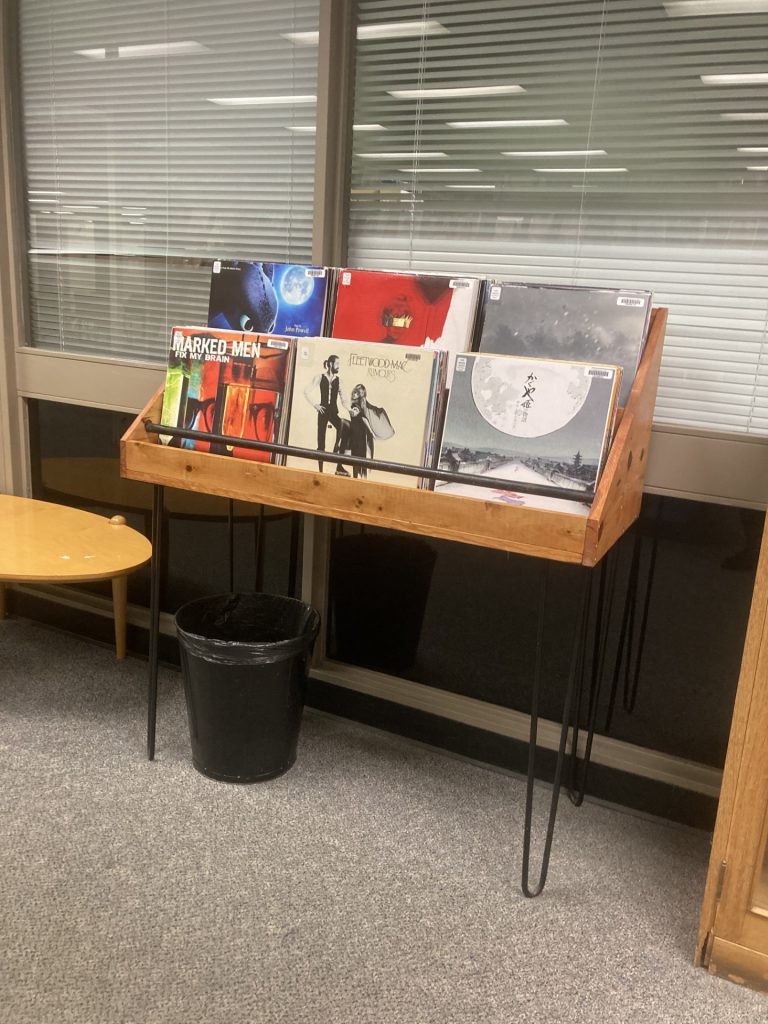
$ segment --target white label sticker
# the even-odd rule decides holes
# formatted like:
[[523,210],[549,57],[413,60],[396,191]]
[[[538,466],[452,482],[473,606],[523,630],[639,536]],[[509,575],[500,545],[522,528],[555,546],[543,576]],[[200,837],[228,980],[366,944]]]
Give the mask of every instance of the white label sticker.
[[341,285],[349,285],[351,282],[351,272],[347,271],[342,274],[341,281]]
[[219,274],[221,270],[221,261],[216,259],[213,263],[212,272],[215,274]]
[[491,287],[489,295],[489,299],[492,301],[499,301],[501,294],[501,287],[497,285]]
[[278,349],[287,350],[289,346],[288,340],[278,339],[270,339],[267,343],[267,348],[274,348]]
[[456,359],[455,368],[456,372],[464,372],[466,369],[467,361],[465,357],[457,357]]
[[617,304],[621,306],[632,307],[642,307],[644,304],[644,300],[638,297],[620,296],[617,300]]
[[306,268],[305,273],[307,277],[314,278],[324,278],[326,274],[325,268]]
[[309,352],[309,348],[305,346],[301,348],[301,358],[304,359],[308,359],[310,354]]
[[453,289],[464,288],[470,288],[470,281],[465,279],[449,279],[449,287]]
[[586,375],[592,377],[606,378],[609,379],[614,376],[614,371],[606,368],[588,368],[586,371]]

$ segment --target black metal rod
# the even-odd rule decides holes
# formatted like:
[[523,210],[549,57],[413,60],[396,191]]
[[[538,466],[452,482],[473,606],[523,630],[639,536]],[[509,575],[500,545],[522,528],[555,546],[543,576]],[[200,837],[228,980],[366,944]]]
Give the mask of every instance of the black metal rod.
[[229,568],[229,593],[234,593],[234,500],[229,498],[228,505],[228,546]]
[[148,698],[147,743],[148,760],[154,760],[155,754],[159,629],[160,599],[160,583],[162,522],[164,511],[164,486],[154,484],[153,493],[151,578],[150,607],[150,630],[148,663]]
[[531,887],[529,876],[535,762],[544,626],[544,617],[549,561],[544,561],[537,639],[536,664],[531,705],[528,772],[526,796],[522,874],[521,887],[524,895],[529,898],[537,897],[543,891],[547,878],[568,735],[570,726],[572,702],[578,661],[582,646],[583,620],[588,590],[589,570],[583,569],[581,597],[575,627],[572,653],[563,705],[560,736],[546,832],[539,879],[535,887]]
[[600,589],[598,619],[602,626],[595,636],[593,655],[592,682],[589,695],[587,731],[583,757],[581,761],[581,778],[577,786],[576,781],[576,766],[578,759],[579,731],[579,719],[575,719],[572,741],[571,763],[572,771],[569,798],[576,807],[581,806],[585,796],[601,690],[605,673],[612,607],[615,589],[617,570],[616,548],[612,548],[604,560]]
[[263,540],[264,520],[265,516],[264,511],[264,504],[259,504],[259,512],[255,526],[255,588],[257,592],[261,592],[263,585]]
[[[419,467],[401,463],[323,451],[321,460],[340,465],[350,465],[443,482],[459,483],[488,488],[511,489],[520,493],[567,499],[591,504],[595,494],[594,489],[582,491],[568,488],[514,481],[474,474],[457,473],[426,467]],[[171,427],[147,421],[143,423],[148,433],[176,437],[287,455],[314,461],[318,460],[318,450],[211,433]]]

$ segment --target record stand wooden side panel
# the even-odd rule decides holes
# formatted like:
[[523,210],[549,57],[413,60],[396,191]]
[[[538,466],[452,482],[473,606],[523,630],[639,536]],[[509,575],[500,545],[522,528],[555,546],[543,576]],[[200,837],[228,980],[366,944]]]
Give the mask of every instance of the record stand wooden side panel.
[[166,446],[146,430],[145,423],[159,423],[162,404],[162,389],[155,394],[121,440],[121,475],[160,485],[213,494],[308,513],[560,561],[594,566],[639,515],[667,315],[666,309],[654,309],[644,355],[612,446],[588,517],[522,507],[365,480],[360,480]]
[[[158,436],[163,394],[160,388],[121,440],[121,475],[154,484],[152,586],[151,591],[147,745],[149,759],[154,758],[157,693],[161,530],[164,486],[237,499],[319,516],[339,519],[532,556],[542,560],[538,629],[530,715],[528,767],[522,862],[522,890],[525,896],[538,896],[546,881],[567,743],[571,740],[571,800],[578,805],[583,799],[604,661],[607,627],[596,630],[592,663],[602,667],[591,675],[588,724],[583,745],[579,741],[579,698],[573,697],[585,688],[584,654],[592,597],[592,567],[599,565],[595,621],[608,623],[612,588],[604,586],[606,555],[639,515],[668,310],[654,309],[643,357],[618,427],[588,516],[533,509],[484,500],[286,467],[163,445]],[[540,871],[534,884],[529,879],[539,700],[549,565],[553,560],[583,567],[570,670],[565,684],[559,743]],[[304,451],[312,466],[316,453]]]

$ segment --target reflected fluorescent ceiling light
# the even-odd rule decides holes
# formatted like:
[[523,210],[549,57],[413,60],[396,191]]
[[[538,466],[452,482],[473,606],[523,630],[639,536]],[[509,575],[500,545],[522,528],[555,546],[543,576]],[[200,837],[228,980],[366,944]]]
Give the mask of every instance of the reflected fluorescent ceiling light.
[[527,91],[519,85],[500,85],[496,86],[445,87],[387,90],[389,95],[397,99],[446,98],[454,98],[484,96],[507,95],[522,93]]
[[629,170],[625,167],[583,167],[579,168],[533,168],[533,170],[539,173],[576,173],[580,174],[585,173],[623,173]]
[[663,5],[669,17],[683,17],[768,12],[768,0],[670,0]]
[[764,84],[768,83],[768,72],[762,72],[758,73],[733,73],[701,75],[701,79],[704,84],[713,85],[758,84]]
[[444,187],[448,189],[465,190],[492,190],[496,188],[496,186],[492,184],[449,184]]
[[316,95],[284,95],[280,96],[252,96],[236,97],[208,98],[208,102],[223,106],[269,106],[315,104],[317,99]]
[[432,167],[409,167],[405,168],[401,167],[397,170],[406,173],[480,173],[480,168]]
[[737,147],[737,151],[741,153],[745,153],[760,154],[768,153],[768,146],[744,146],[740,147]]
[[136,58],[156,56],[177,55],[209,52],[209,47],[194,41],[180,41],[176,42],[159,43],[125,46],[119,46],[111,48],[98,48],[73,51],[77,54],[92,59],[104,60],[108,58]]
[[60,195],[65,194],[60,190],[34,189],[28,189],[28,193],[30,196],[37,195]]
[[592,150],[557,150],[535,151],[503,151],[501,155],[513,157],[561,157],[582,156],[607,155],[607,151],[600,149]]
[[361,152],[357,154],[358,157],[370,159],[395,159],[399,160],[444,158],[448,155],[444,152],[436,151],[394,151],[392,152]]
[[[353,131],[385,131],[386,129],[382,124],[353,124]],[[316,134],[316,126],[302,126],[298,125],[292,126],[286,125],[286,129],[297,133]]]
[[[449,34],[449,30],[438,21],[430,20],[407,21],[366,25],[359,25],[357,29],[357,36],[358,40],[408,38]],[[315,31],[281,33],[283,38],[300,45],[317,45],[319,41],[319,32]]]
[[768,120],[768,111],[764,112],[742,112],[734,113],[730,112],[726,113],[721,113],[720,117],[725,120],[736,121],[759,121]]
[[768,171],[768,165],[754,165],[752,166],[747,166],[747,171],[756,171],[763,172]]
[[539,127],[564,126],[569,123],[564,119],[559,118],[555,119],[531,119],[462,121],[447,122],[448,127],[460,129],[474,129],[516,127]]

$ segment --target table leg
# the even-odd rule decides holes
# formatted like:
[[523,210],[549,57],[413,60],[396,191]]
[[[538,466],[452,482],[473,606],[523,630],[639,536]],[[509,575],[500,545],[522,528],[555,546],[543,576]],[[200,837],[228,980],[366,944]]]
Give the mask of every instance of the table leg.
[[116,658],[123,661],[126,655],[127,600],[127,575],[112,577],[113,610],[115,634]]
[[526,897],[536,897],[542,892],[546,882],[553,838],[567,741],[570,725],[572,703],[578,664],[583,646],[584,617],[587,609],[587,596],[589,581],[589,570],[582,569],[582,588],[575,628],[572,654],[563,706],[561,731],[551,797],[549,814],[538,882],[532,887],[530,883],[530,855],[539,699],[541,684],[541,671],[549,566],[549,561],[543,560],[533,688],[531,702],[529,750],[523,846],[521,890]]
[[157,700],[158,654],[160,599],[160,569],[162,557],[161,543],[164,508],[164,487],[160,485],[153,486],[152,543],[150,609],[150,618],[148,700],[147,742],[148,758],[153,761],[155,754],[155,743]]

